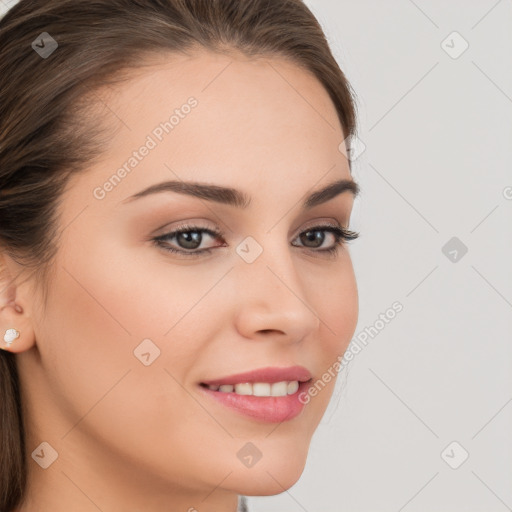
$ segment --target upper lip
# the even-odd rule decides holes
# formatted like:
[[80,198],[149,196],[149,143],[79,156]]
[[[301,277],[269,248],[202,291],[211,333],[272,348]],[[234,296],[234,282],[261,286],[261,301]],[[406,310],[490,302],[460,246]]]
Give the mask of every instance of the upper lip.
[[239,383],[253,383],[257,382],[268,383],[274,383],[284,381],[296,381],[303,382],[308,381],[312,378],[311,374],[305,367],[299,366],[293,366],[289,367],[266,367],[246,372],[201,382],[202,384],[211,385],[233,385]]

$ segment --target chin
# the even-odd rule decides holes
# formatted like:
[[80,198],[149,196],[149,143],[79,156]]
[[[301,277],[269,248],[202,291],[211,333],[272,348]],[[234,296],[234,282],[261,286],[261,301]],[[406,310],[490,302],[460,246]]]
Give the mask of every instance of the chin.
[[262,474],[254,473],[244,478],[239,478],[236,487],[236,492],[240,494],[251,496],[271,496],[283,493],[293,486],[299,479],[304,469],[303,467],[298,470],[294,470],[294,468],[289,468],[286,473],[280,472],[271,472]]
[[250,496],[271,496],[284,492],[293,486],[300,478],[304,470],[307,457],[307,452],[303,454],[302,450],[297,450],[293,453],[274,453],[272,457],[264,461],[263,458],[253,467],[243,471],[238,472],[232,481],[235,486],[238,493]]

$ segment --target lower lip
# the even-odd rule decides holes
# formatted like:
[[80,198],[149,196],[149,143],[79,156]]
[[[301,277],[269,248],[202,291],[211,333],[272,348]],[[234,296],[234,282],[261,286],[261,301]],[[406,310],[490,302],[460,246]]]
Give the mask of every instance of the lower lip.
[[302,411],[305,405],[299,399],[299,395],[309,387],[310,381],[299,383],[299,388],[294,394],[277,397],[264,397],[249,395],[240,395],[233,392],[223,392],[211,390],[204,386],[200,386],[202,392],[228,407],[233,409],[242,414],[261,421],[269,423],[279,423],[290,420],[298,416]]

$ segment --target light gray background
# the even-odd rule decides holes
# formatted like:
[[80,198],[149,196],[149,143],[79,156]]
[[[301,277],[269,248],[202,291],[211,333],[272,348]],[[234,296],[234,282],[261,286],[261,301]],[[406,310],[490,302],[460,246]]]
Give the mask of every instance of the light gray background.
[[[326,31],[337,59],[357,93],[359,109],[359,138],[367,148],[354,162],[354,175],[363,191],[356,203],[351,228],[361,231],[361,237],[350,245],[360,293],[360,315],[355,337],[370,327],[397,300],[405,309],[370,339],[340,378],[336,395],[313,439],[307,464],[301,480],[281,496],[249,498],[250,512],[418,512],[429,511],[500,512],[512,509],[512,192],[512,120],[512,6],[510,0],[429,0],[306,0]],[[455,236],[469,249],[454,263],[441,250]],[[462,40],[450,34],[455,31],[470,45],[457,59],[449,55],[462,49]],[[464,449],[470,456],[456,470],[448,465],[458,463]],[[0,0],[0,14],[17,2]],[[454,441],[454,449],[444,449]]]

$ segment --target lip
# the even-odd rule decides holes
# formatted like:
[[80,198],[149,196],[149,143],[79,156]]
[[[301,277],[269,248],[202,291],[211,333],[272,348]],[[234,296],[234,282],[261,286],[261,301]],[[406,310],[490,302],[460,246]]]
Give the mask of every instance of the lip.
[[[201,393],[218,403],[240,414],[255,420],[266,423],[280,423],[291,420],[299,415],[306,405],[298,397],[307,390],[312,379],[311,373],[305,368],[301,366],[293,366],[291,367],[268,367],[211,380],[201,382],[198,387]],[[250,395],[240,395],[234,392],[222,392],[209,389],[207,385],[219,386],[226,384],[234,385],[240,383],[253,383],[258,382],[273,383],[283,381],[299,381],[298,391],[290,395],[275,397],[265,397]]]
[[309,381],[312,377],[311,373],[303,366],[291,366],[289,367],[267,367],[254,370],[247,372],[237,374],[206,381],[202,381],[202,384],[211,385],[232,385],[240,383],[253,383],[257,382],[274,383],[284,381],[299,381],[299,383]]
[[252,419],[267,423],[280,423],[291,420],[299,415],[307,404],[299,401],[299,396],[306,391],[310,384],[310,381],[300,383],[296,393],[280,397],[264,397],[249,395],[239,395],[234,392],[225,392],[215,391],[203,386],[199,386],[199,391],[216,402],[234,411]]

